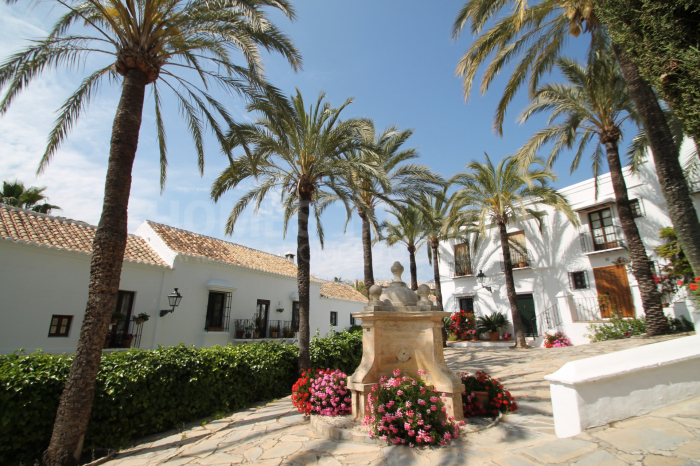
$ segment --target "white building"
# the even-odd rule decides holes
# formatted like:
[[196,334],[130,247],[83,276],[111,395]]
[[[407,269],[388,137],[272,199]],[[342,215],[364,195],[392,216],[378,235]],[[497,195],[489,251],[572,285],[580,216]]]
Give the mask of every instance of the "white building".
[[[600,322],[609,317],[613,309],[627,317],[644,316],[638,286],[631,269],[623,263],[629,258],[619,220],[610,174],[598,177],[598,195],[596,199],[594,178],[560,190],[578,216],[581,226],[575,227],[564,214],[544,205],[536,205],[534,209],[545,212],[540,233],[538,222],[533,217],[517,218],[508,225],[515,285],[526,334],[534,337],[559,330],[567,334],[575,345],[588,343],[586,327],[592,322]],[[502,264],[503,259],[498,231],[492,227],[476,246],[469,244],[442,243],[440,268],[442,291],[445,311],[474,310],[477,316],[499,311],[511,317]],[[636,223],[650,259],[658,265],[664,261],[656,256],[653,249],[660,245],[659,229],[672,225],[653,162],[650,157],[637,176],[625,170],[625,178],[636,215]],[[669,304],[666,312],[676,318],[682,315],[693,321],[685,304],[685,295],[663,297]],[[700,185],[691,182],[694,200],[698,208]],[[475,278],[481,269],[486,277],[483,287]],[[531,344],[541,344],[541,338]],[[512,332],[512,325],[505,331]]]
[[[134,335],[130,345],[146,348],[183,343],[200,347],[242,343],[256,338],[264,339],[277,338],[294,343],[294,331],[298,325],[297,268],[292,257],[281,257],[228,242],[152,222],[146,221],[128,238],[117,306],[124,315],[114,326],[107,347],[128,346],[128,335]],[[87,299],[90,262],[95,227],[88,224],[0,205],[0,308],[3,324],[0,328],[0,353],[7,353],[23,348],[28,351],[40,348],[46,352],[57,353],[75,351]],[[310,322],[312,334],[318,329],[323,336],[334,326],[344,328],[351,325],[350,312],[359,312],[366,303],[367,298],[350,286],[311,278]],[[167,295],[178,289],[183,299],[173,312],[161,313],[169,308]],[[141,313],[149,314],[150,319],[140,326],[131,319]]]

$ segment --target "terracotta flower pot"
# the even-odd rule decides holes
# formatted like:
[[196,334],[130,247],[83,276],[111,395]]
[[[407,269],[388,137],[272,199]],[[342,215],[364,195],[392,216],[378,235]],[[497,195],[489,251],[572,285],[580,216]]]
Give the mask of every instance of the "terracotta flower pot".
[[143,323],[143,319],[138,318],[136,319],[135,320],[136,325],[142,325]]
[[466,341],[470,339],[470,337],[468,335],[464,334],[459,337],[459,339],[462,341]]
[[118,321],[118,319],[112,319],[111,322],[112,325],[116,325]]
[[500,337],[500,332],[489,332],[491,341],[499,341]]
[[122,340],[122,348],[130,348],[132,340],[130,339],[126,339]]
[[271,338],[277,338],[278,334],[278,332],[271,332]]
[[475,394],[476,400],[480,403],[485,407],[487,407],[489,403],[489,395],[487,391],[474,391],[473,393]]
[[255,333],[253,335],[254,339],[258,339],[260,336],[261,335],[257,332],[253,332]]
[[239,339],[243,339],[244,333],[243,331],[237,331],[236,334],[236,338]]

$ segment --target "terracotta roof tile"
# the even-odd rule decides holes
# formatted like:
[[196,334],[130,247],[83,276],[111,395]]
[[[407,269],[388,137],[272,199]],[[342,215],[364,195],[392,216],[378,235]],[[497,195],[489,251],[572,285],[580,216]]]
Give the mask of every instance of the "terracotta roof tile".
[[341,283],[326,281],[324,281],[321,287],[321,297],[340,299],[364,302],[368,302],[368,298],[351,286]]
[[[213,260],[267,272],[293,277],[297,277],[297,267],[295,263],[285,258],[229,242],[172,227],[147,220],[148,225],[154,230],[170,249],[177,253],[197,257]],[[319,280],[312,278],[313,282]]]
[[[92,244],[96,227],[87,223],[38,213],[0,204],[0,238],[15,242],[24,242],[88,254],[92,254]],[[165,267],[169,267],[148,244],[142,238],[129,234],[125,254],[125,260],[150,264]]]

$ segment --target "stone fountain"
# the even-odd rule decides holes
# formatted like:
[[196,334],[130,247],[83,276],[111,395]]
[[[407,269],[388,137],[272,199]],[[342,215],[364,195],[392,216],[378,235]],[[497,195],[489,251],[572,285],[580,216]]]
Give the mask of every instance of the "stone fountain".
[[422,284],[415,293],[401,279],[404,268],[398,261],[390,267],[395,279],[386,289],[374,284],[369,291],[370,300],[361,313],[352,314],[355,318],[360,319],[363,330],[363,356],[360,365],[348,379],[348,386],[352,394],[352,414],[355,421],[360,422],[367,413],[367,395],[383,375],[391,377],[394,369],[399,368],[403,374],[417,377],[419,369],[427,371],[426,380],[440,392],[445,394],[444,402],[447,407],[447,414],[457,420],[463,419],[462,394],[464,387],[459,376],[449,369],[444,359],[442,343],[442,319],[451,313],[437,311],[437,307],[429,300],[430,288]]

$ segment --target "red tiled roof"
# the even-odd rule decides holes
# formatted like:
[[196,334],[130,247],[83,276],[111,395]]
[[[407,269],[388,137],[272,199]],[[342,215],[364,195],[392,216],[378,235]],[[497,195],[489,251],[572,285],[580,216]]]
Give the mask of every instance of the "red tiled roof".
[[[96,227],[87,223],[38,213],[0,204],[0,238],[17,243],[28,243],[88,254],[92,254],[92,244]],[[167,267],[167,265],[149,245],[142,238],[129,234],[124,259],[128,261]]]
[[362,302],[368,302],[368,298],[351,286],[341,283],[326,281],[324,281],[321,287],[321,296],[328,298],[332,298]]

